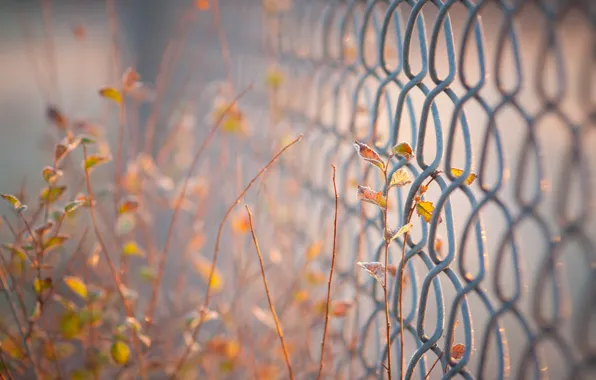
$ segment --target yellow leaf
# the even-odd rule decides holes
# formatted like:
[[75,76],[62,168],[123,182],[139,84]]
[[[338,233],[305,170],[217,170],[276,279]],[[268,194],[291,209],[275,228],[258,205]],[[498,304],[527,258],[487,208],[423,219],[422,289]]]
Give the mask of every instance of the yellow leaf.
[[43,245],[43,249],[46,254],[54,249],[55,249],[64,245],[69,238],[65,235],[55,235],[57,236],[53,236],[45,241]]
[[110,157],[97,154],[93,154],[93,155],[86,156],[88,157],[84,161],[82,166],[84,170],[89,170],[95,167],[106,163],[110,161],[111,159]]
[[34,291],[39,294],[47,290],[51,289],[53,283],[52,279],[48,277],[42,280],[38,279],[35,279],[33,285]]
[[115,363],[122,365],[127,364],[130,356],[130,349],[126,343],[118,340],[113,343],[110,349],[111,356]]
[[408,223],[400,228],[396,231],[388,228],[386,231],[386,241],[387,239],[389,243],[390,242],[402,235],[409,232],[413,226],[412,223]]
[[416,205],[416,211],[419,216],[423,217],[426,222],[430,223],[433,211],[434,211],[434,206],[432,202],[428,201],[419,201]]
[[359,155],[366,161],[378,167],[382,170],[384,170],[385,166],[381,159],[380,155],[367,145],[358,141],[354,141],[354,146]]
[[20,344],[16,342],[12,339],[6,336],[1,342],[0,347],[4,353],[8,354],[11,357],[16,360],[22,359],[24,355],[24,351]]
[[309,297],[308,291],[304,289],[294,292],[294,297],[293,297],[296,302],[299,303],[305,302]]
[[145,254],[144,250],[138,246],[138,244],[134,241],[130,241],[126,243],[125,243],[122,248],[122,255],[127,256],[138,256],[143,257]]
[[401,157],[407,160],[408,162],[413,156],[413,151],[410,145],[409,144],[404,142],[397,145],[392,148],[392,151],[396,156]]
[[109,99],[117,103],[121,103],[123,99],[121,93],[117,89],[110,87],[104,87],[99,90],[99,94],[103,97],[107,99]]
[[78,336],[82,332],[83,328],[81,323],[77,312],[70,310],[68,310],[61,316],[59,324],[60,331],[62,335],[65,339],[72,339]]
[[396,171],[393,174],[390,180],[390,187],[402,187],[410,183],[411,183],[411,177],[410,179],[408,172],[403,168],[401,168]]
[[[470,173],[472,174],[469,174],[465,181],[465,182],[467,185],[471,185],[475,180],[477,177],[475,173]],[[460,177],[463,173],[464,171],[461,169],[455,168],[451,168],[451,173],[455,178]]]
[[316,258],[320,255],[322,248],[322,244],[319,240],[308,247],[306,255],[307,260],[312,260]]
[[12,204],[15,209],[19,209],[21,206],[22,205],[18,198],[13,195],[9,194],[1,194],[0,196],[7,201]]
[[373,204],[385,209],[387,205],[383,192],[376,192],[367,186],[363,186],[359,185],[358,188],[358,199],[365,202]]
[[69,288],[78,295],[83,298],[87,298],[87,290],[86,286],[82,280],[80,278],[72,276],[65,276],[64,281]]
[[273,89],[275,89],[279,88],[282,84],[284,80],[284,76],[282,72],[276,69],[270,69],[267,74],[266,78],[266,82],[267,86]]
[[323,273],[319,271],[316,271],[310,270],[305,273],[305,279],[307,283],[308,284],[312,286],[318,286],[323,284],[327,282],[327,276]]
[[[203,279],[203,280],[208,283],[212,265],[208,260],[201,256],[199,256],[194,262],[194,268],[197,272]],[[214,268],[213,277],[212,275],[210,286],[213,291],[220,291],[223,289],[224,283],[223,277],[216,267]]]
[[67,188],[66,186],[60,186],[56,187],[47,187],[43,189],[40,193],[40,200],[45,202],[49,204],[54,202],[56,201],[63,195]]
[[229,359],[234,359],[238,354],[240,350],[240,346],[237,341],[223,338],[214,337],[208,342],[207,346],[209,350],[213,352]]

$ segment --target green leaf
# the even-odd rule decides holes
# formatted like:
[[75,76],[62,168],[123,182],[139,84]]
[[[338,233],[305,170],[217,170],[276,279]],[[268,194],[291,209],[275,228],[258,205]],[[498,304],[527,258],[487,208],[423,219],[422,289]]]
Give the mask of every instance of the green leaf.
[[127,256],[138,256],[143,257],[145,254],[143,250],[138,245],[135,241],[130,241],[126,243],[125,243],[122,249],[122,255]]
[[87,298],[87,288],[83,281],[78,277],[72,276],[65,276],[64,281],[66,284],[70,289],[81,297],[85,299]]
[[130,355],[130,349],[126,343],[122,341],[115,341],[112,345],[110,350],[111,356],[115,363],[122,365],[124,365],[128,363]]
[[42,190],[40,194],[40,200],[46,203],[50,204],[55,202],[56,201],[63,195],[67,188],[67,186],[59,186],[57,187],[47,187],[43,189]]
[[42,176],[45,181],[49,184],[52,185],[63,175],[62,171],[50,166],[46,166],[42,171]]
[[399,237],[410,231],[413,226],[412,223],[408,223],[400,228],[396,231],[388,228],[386,231],[385,239],[389,242],[390,242]]
[[73,201],[65,206],[64,211],[67,214],[74,212],[76,210],[83,205],[84,205],[84,202],[80,201]]
[[402,168],[401,168],[396,171],[393,174],[390,180],[390,184],[389,187],[402,187],[412,182],[406,169]]
[[416,211],[419,216],[423,217],[426,222],[430,223],[432,215],[434,210],[434,206],[432,202],[428,201],[419,201],[416,205]]
[[20,201],[16,196],[9,194],[1,194],[0,196],[7,201],[12,204],[16,211],[17,210],[22,206],[22,205]]
[[60,331],[62,335],[65,339],[72,339],[77,337],[82,332],[83,328],[80,319],[79,315],[76,311],[70,310],[66,310],[62,315],[60,319],[59,325]]
[[354,146],[359,155],[366,161],[376,166],[382,170],[384,170],[385,166],[379,154],[367,145],[358,141],[354,141]]
[[84,160],[83,165],[83,169],[88,170],[90,170],[98,166],[106,163],[110,161],[111,159],[110,157],[97,154],[92,154],[94,155],[90,155]]
[[392,149],[393,154],[399,157],[401,157],[407,160],[408,162],[413,156],[413,151],[410,145],[409,144],[404,142],[396,145]]
[[381,208],[385,209],[387,205],[385,197],[382,192],[376,192],[367,186],[363,186],[359,185],[358,188],[358,199],[364,202],[370,203],[376,205]]
[[82,326],[91,326],[96,327],[100,325],[102,321],[103,313],[99,306],[91,307],[88,306],[83,309],[79,311],[79,319]]
[[[455,168],[451,168],[451,174],[455,177],[457,178],[461,176],[465,172],[461,169]],[[471,185],[475,180],[477,177],[478,176],[474,173],[470,173],[472,174],[469,174],[465,181],[465,182],[467,185]]]
[[115,231],[118,236],[122,236],[127,234],[133,231],[136,225],[136,218],[134,214],[126,213],[118,216],[116,222]]
[[57,235],[51,237],[44,242],[43,247],[44,252],[47,253],[57,248],[62,246],[68,241],[69,237],[65,235]]
[[39,294],[47,290],[51,289],[53,283],[52,278],[48,277],[46,278],[41,280],[39,279],[35,279],[33,284],[33,288],[36,293]]

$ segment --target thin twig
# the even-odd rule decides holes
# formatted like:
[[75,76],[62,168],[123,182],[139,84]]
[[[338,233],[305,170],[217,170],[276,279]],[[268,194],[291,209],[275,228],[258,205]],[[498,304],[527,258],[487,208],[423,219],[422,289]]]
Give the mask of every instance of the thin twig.
[[150,303],[146,315],[146,321],[151,322],[154,314],[157,303],[161,281],[164,274],[166,260],[173,236],[174,228],[181,206],[185,197],[189,182],[203,152],[212,139],[215,133],[222,123],[223,119],[228,111],[232,108],[237,101],[252,88],[252,83],[232,101],[221,114],[195,155],[189,169],[186,177],[175,205],[171,220],[169,226],[164,249],[159,262],[157,275],[154,281]]
[[[285,146],[259,171],[251,180],[228,209],[218,228],[212,263],[209,276],[207,283],[207,287],[203,305],[204,309],[208,307],[211,294],[211,283],[212,285],[221,243],[221,237],[225,224],[235,207],[241,200],[256,181],[266,170],[270,168],[285,151],[302,139],[303,135],[301,134],[300,136]],[[187,357],[191,351],[191,344],[186,349],[172,374],[171,379],[175,378],[178,371],[179,371]],[[193,340],[196,340],[203,322],[205,313],[201,313],[198,325],[195,328],[192,335]]]
[[[383,285],[384,297],[385,318],[386,322],[387,353],[387,367],[388,379],[392,380],[391,361],[391,327],[389,307],[388,296],[388,269],[389,245],[390,243],[388,239],[385,239],[385,251],[384,274],[385,284]],[[384,235],[387,228],[389,191],[388,189],[385,198],[385,206],[383,209],[384,225]],[[392,157],[390,155],[384,167],[384,174],[385,186],[389,188],[389,182],[387,176],[389,163]],[[400,363],[399,370],[399,375],[398,379],[402,379],[402,366]]]
[[324,360],[325,344],[326,340],[329,316],[330,301],[331,295],[331,288],[336,255],[337,228],[338,210],[338,194],[336,180],[336,169],[335,165],[331,164],[333,171],[332,179],[333,183],[335,198],[335,209],[333,231],[333,241],[332,258],[328,284],[326,304],[326,309],[325,320],[321,345],[321,356],[319,369],[318,378],[320,380],[322,376],[324,364]]
[[285,342],[282,329],[275,310],[272,300],[267,281],[262,257],[253,224],[252,215],[248,205],[245,205],[248,215],[251,232],[256,251],[258,256],[261,269],[261,273],[270,309],[273,317],[278,335],[279,336],[282,348],[289,374],[290,379],[294,379],[290,360],[288,351]]
[[435,367],[440,360],[443,354],[443,352],[441,352],[441,353],[437,358],[433,364],[430,369],[425,376],[424,379],[425,380],[428,378]]
[[[84,170],[89,200],[89,204],[93,227],[97,240],[101,247],[105,259],[108,264],[112,276],[117,288],[118,293],[122,301],[127,317],[134,318],[134,316],[122,291],[122,285],[119,274],[113,262],[109,256],[107,249],[102,237],[98,226],[95,205],[95,199],[92,187],[89,173],[89,169],[85,166]],[[140,342],[136,334],[132,334],[136,353],[138,358],[141,378],[146,380],[146,376],[141,346]],[[87,148],[85,143],[83,143],[84,163],[87,159]]]

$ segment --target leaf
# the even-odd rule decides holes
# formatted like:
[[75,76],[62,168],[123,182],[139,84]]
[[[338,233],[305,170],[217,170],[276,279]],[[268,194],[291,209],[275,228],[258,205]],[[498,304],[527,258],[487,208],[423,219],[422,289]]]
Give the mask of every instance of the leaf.
[[367,186],[363,186],[359,185],[358,188],[358,199],[364,202],[370,203],[375,205],[383,209],[385,209],[387,205],[383,192],[376,192]]
[[82,332],[83,328],[79,316],[77,312],[73,310],[66,310],[62,315],[60,319],[59,325],[60,331],[62,335],[65,339],[72,339],[77,337]]
[[9,337],[5,337],[0,343],[0,347],[3,353],[8,354],[12,359],[19,360],[23,358],[25,353],[22,347],[21,348],[21,343],[14,340]]
[[103,97],[107,99],[111,100],[117,103],[122,103],[123,97],[122,99],[122,94],[117,89],[110,87],[104,87],[99,90],[99,94]]
[[434,206],[432,202],[428,201],[419,201],[416,205],[416,211],[418,215],[419,216],[423,217],[426,222],[430,223],[432,215],[434,210]]
[[466,348],[464,344],[459,343],[454,345],[451,350],[452,356],[452,357],[454,360],[458,360],[462,358],[464,356]]
[[51,237],[44,242],[43,247],[44,252],[47,253],[57,248],[62,246],[68,241],[69,237],[65,235],[57,235]]
[[55,146],[54,157],[54,161],[55,165],[59,165],[57,164],[67,155],[70,150],[69,146],[62,144],[58,144]]
[[[201,256],[199,256],[194,262],[194,268],[197,273],[202,277],[205,282],[208,282],[211,271],[212,264],[208,260]],[[212,275],[210,286],[212,290],[217,292],[222,290],[224,285],[224,281],[222,276],[218,269],[214,267],[213,277]]]
[[43,293],[46,289],[47,290],[51,289],[53,283],[52,278],[48,277],[46,278],[41,280],[39,279],[35,279],[33,284],[33,288],[36,293],[39,294]]
[[40,193],[40,200],[48,204],[54,203],[56,201],[63,195],[67,188],[67,186],[59,186],[57,187],[47,187],[43,189]]
[[308,300],[309,296],[309,294],[307,290],[303,289],[301,290],[299,290],[294,293],[293,298],[297,303],[302,303]]
[[[455,168],[451,168],[451,174],[455,177],[457,178],[461,176],[465,172],[461,169]],[[467,185],[471,185],[475,180],[477,177],[478,176],[474,173],[470,173],[472,174],[469,174],[465,181],[465,182]]]
[[240,350],[240,345],[237,341],[218,337],[214,337],[208,341],[207,346],[209,350],[213,352],[229,359],[235,358],[238,354]]
[[85,203],[82,201],[73,201],[65,206],[64,211],[67,214],[71,213],[75,211]]
[[102,321],[103,315],[102,311],[99,306],[92,307],[88,306],[79,312],[78,317],[79,315],[79,320],[82,326],[90,326],[97,327],[101,325]]
[[439,257],[442,257],[443,253],[442,251],[443,245],[443,241],[438,237],[436,237],[435,240],[434,248],[436,252]]
[[276,69],[269,69],[267,73],[265,81],[266,81],[267,87],[268,87],[272,89],[278,89],[283,83],[285,78],[282,72]]
[[142,327],[140,323],[138,320],[132,317],[127,317],[126,320],[126,325],[132,329],[135,333],[142,331]]
[[252,309],[252,311],[253,315],[263,324],[269,328],[273,330],[277,329],[276,328],[275,323],[270,311],[266,311],[263,309],[256,306],[255,305]]
[[79,278],[74,276],[64,276],[64,281],[66,284],[70,289],[81,297],[85,299],[87,298],[87,288],[83,281]]
[[310,270],[305,273],[305,279],[307,283],[308,284],[312,286],[319,286],[326,283],[327,281],[327,277],[324,273],[319,271]]
[[386,231],[386,235],[385,237],[388,242],[390,242],[404,234],[409,232],[413,226],[412,223],[408,223],[400,228],[396,231],[388,228]]
[[354,141],[354,146],[359,155],[365,160],[383,170],[385,169],[385,166],[381,159],[380,155],[367,145],[358,141]]
[[396,171],[393,174],[390,180],[390,184],[389,187],[402,187],[412,182],[410,177],[408,173],[405,168],[401,168]]
[[120,214],[131,213],[137,211],[139,207],[139,203],[137,199],[134,197],[130,197],[121,202],[118,208],[118,213]]
[[86,156],[88,157],[84,160],[82,167],[86,170],[90,170],[97,166],[104,164],[110,161],[111,159],[110,157],[97,154],[93,154],[93,155]]
[[127,214],[122,214],[117,217],[115,225],[115,231],[118,236],[126,235],[133,231],[136,226],[136,218],[134,214],[126,213]]
[[382,287],[385,287],[385,267],[383,263],[377,262],[359,262],[356,264],[364,269],[374,278],[380,283]]
[[330,308],[329,313],[331,316],[336,317],[344,317],[347,313],[349,309],[353,306],[353,302],[351,301],[332,301],[329,307]]
[[396,145],[392,149],[393,154],[399,157],[401,157],[407,160],[408,162],[413,156],[413,151],[411,147],[408,143],[404,142]]
[[128,363],[130,355],[130,349],[126,343],[122,341],[118,340],[114,342],[113,341],[110,351],[111,356],[115,363],[122,365],[124,365]]
[[101,250],[101,246],[97,243],[93,251],[87,260],[87,264],[91,267],[93,268],[98,264],[100,257]]
[[58,361],[66,359],[72,356],[75,352],[75,348],[73,344],[68,342],[57,342],[50,344],[49,342],[44,345],[44,349],[43,353],[44,357],[50,361]]
[[46,113],[48,119],[58,127],[61,129],[66,129],[67,125],[68,124],[67,119],[64,115],[57,107],[53,106],[48,106]]
[[1,194],[0,196],[7,201],[12,204],[16,211],[17,210],[22,206],[22,205],[18,198],[16,196],[9,194]]
[[309,246],[306,253],[306,257],[308,261],[310,261],[316,258],[320,255],[322,248],[322,242],[318,241]]
[[143,257],[145,254],[144,250],[138,246],[138,244],[134,241],[129,241],[123,245],[122,251],[122,255],[125,256],[138,256]]
[[204,11],[209,10],[209,0],[195,0],[195,8],[199,10],[200,11]]
[[125,286],[124,284],[121,284],[120,289],[123,295],[126,300],[135,301],[137,298],[138,300],[138,292]]
[[128,91],[136,88],[140,86],[139,79],[140,81],[140,76],[133,67],[128,67],[123,74],[122,79],[122,87],[124,91]]
[[156,277],[156,272],[153,267],[149,266],[150,265],[146,265],[139,268],[139,277],[143,280],[147,282],[152,282]]
[[62,171],[50,166],[46,166],[42,171],[42,177],[48,184],[52,185],[63,175]]
[[242,234],[246,233],[250,231],[250,225],[249,220],[247,215],[244,214],[240,215],[240,214],[233,218],[231,222],[232,229],[235,233]]

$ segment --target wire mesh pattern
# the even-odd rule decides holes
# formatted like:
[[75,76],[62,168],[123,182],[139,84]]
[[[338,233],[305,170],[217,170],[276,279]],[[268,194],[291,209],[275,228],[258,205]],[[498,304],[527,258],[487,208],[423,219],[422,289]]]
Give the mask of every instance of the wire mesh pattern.
[[[338,322],[336,340],[346,354],[335,355],[335,376],[347,378],[383,378],[386,349],[383,295],[377,283],[355,268],[358,261],[383,261],[384,248],[382,212],[360,204],[356,197],[356,183],[382,189],[382,177],[359,159],[352,146],[355,139],[363,141],[385,155],[397,143],[407,141],[416,151],[411,162],[399,161],[392,170],[405,167],[414,179],[411,187],[390,190],[389,225],[403,226],[420,186],[437,176],[424,198],[434,201],[436,210],[430,223],[415,218],[413,231],[406,244],[406,280],[404,284],[405,378],[425,378],[434,362],[440,361],[428,378],[588,378],[596,373],[596,229],[594,185],[596,140],[594,89],[596,46],[596,6],[595,2],[431,0],[387,1],[303,1],[295,1],[290,11],[273,14],[266,41],[289,80],[278,95],[285,119],[306,132],[298,154],[284,161],[284,175],[298,179],[303,189],[300,196],[287,201],[300,205],[296,223],[316,230],[333,222],[333,193],[330,183],[330,164],[337,164],[341,208],[338,228],[339,282],[346,285],[340,291],[357,299],[356,317]],[[398,281],[390,281],[393,366],[399,367]],[[396,239],[390,247],[390,263],[400,264],[402,240]],[[479,176],[471,186],[464,181],[471,172]],[[463,354],[453,355],[454,344],[465,347]],[[449,169],[462,168],[463,175],[455,178]]]

